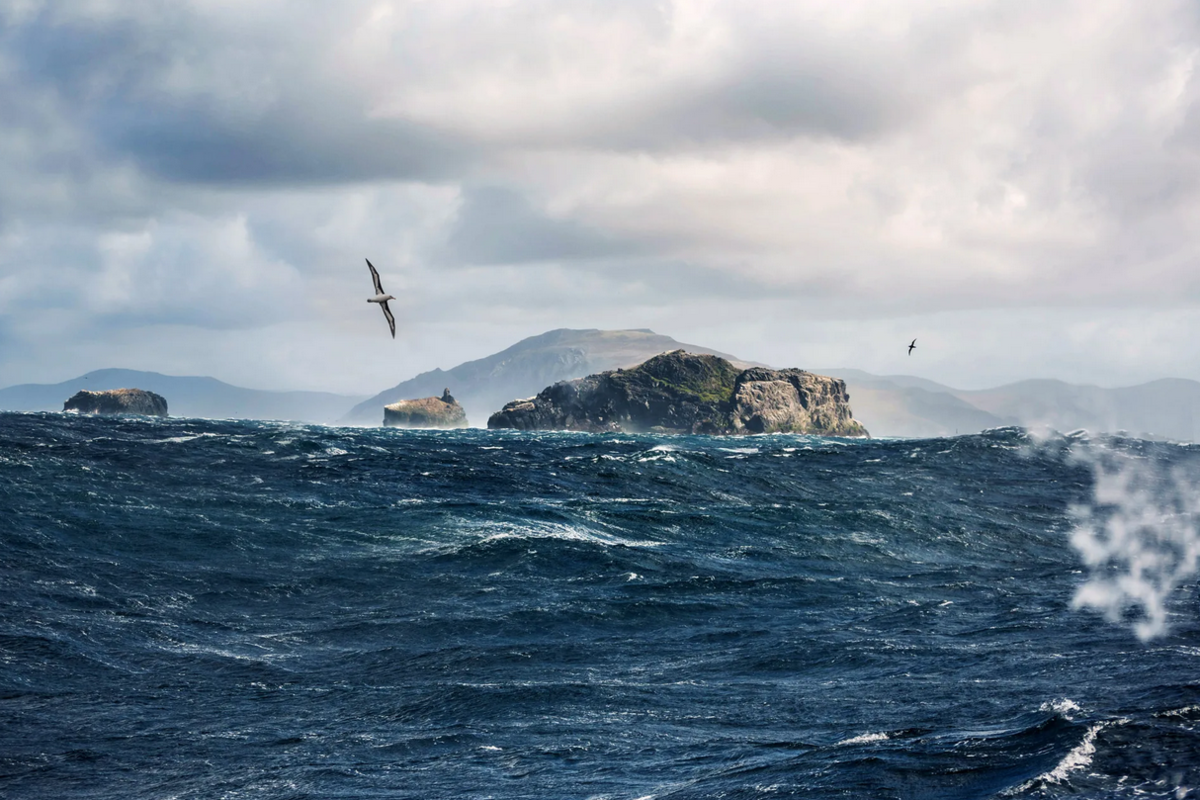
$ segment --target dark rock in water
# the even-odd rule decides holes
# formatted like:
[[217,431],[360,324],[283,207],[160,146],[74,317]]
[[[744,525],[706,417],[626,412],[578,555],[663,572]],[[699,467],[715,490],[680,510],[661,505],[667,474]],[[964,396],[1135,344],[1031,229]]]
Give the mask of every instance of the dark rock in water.
[[465,412],[446,388],[441,398],[431,397],[418,399],[402,400],[384,407],[383,426],[410,428],[454,429],[469,427]]
[[775,370],[758,367],[742,370],[718,356],[690,354],[679,350],[653,357],[635,368],[605,372],[549,386],[535,397],[511,402],[490,417],[487,427],[529,430],[555,430],[737,434],[785,432],[843,436],[867,436],[867,430],[853,418],[844,381],[795,369]]
[[159,394],[135,388],[123,388],[114,390],[96,391],[83,390],[78,392],[64,403],[63,411],[76,411],[84,413],[105,414],[137,414],[159,416],[168,416],[167,401]]

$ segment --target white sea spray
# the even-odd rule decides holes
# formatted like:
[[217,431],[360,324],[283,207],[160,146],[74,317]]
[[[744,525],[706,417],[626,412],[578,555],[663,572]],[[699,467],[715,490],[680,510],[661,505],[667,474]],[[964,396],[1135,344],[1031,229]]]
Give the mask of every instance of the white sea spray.
[[1113,623],[1132,618],[1134,633],[1146,642],[1167,632],[1167,603],[1177,588],[1196,573],[1200,558],[1200,474],[1177,465],[1084,441],[1075,441],[1069,450],[1071,459],[1090,468],[1093,475],[1092,498],[1070,508],[1076,522],[1069,539],[1089,571],[1086,581],[1077,588],[1071,607],[1096,609]]

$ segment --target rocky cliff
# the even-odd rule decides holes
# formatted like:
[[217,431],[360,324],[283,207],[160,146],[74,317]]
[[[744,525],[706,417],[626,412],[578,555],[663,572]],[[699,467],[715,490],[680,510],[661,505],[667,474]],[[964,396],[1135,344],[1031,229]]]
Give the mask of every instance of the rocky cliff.
[[167,402],[161,395],[135,388],[124,388],[112,390],[98,391],[81,390],[64,402],[63,411],[76,411],[84,413],[113,414],[138,414],[158,416],[168,416]]
[[467,418],[464,410],[451,395],[447,387],[441,397],[402,400],[384,407],[383,425],[390,427],[448,429],[464,428],[468,426]]
[[777,370],[755,367],[743,370],[717,356],[692,354],[679,350],[658,355],[631,369],[609,371],[549,386],[535,397],[509,403],[489,418],[488,428],[545,429],[555,430],[737,434],[785,432],[846,436],[867,436],[867,431],[853,418],[843,381],[794,369]]

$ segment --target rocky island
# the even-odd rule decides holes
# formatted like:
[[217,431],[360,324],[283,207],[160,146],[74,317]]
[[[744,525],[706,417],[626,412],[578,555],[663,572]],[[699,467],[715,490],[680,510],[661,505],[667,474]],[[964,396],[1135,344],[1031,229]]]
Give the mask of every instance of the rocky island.
[[532,398],[510,402],[488,419],[488,427],[528,430],[567,430],[601,432],[648,432],[716,434],[799,433],[837,436],[868,436],[866,429],[853,418],[844,381],[795,369],[739,368],[721,357],[676,351],[658,355],[633,368],[613,370],[551,385]]
[[468,423],[465,411],[451,395],[447,387],[441,397],[431,397],[403,400],[385,406],[383,425],[389,427],[447,429],[466,428]]
[[135,388],[123,388],[113,390],[97,391],[81,390],[64,402],[63,411],[72,411],[95,414],[138,414],[156,416],[168,416],[167,401],[159,394]]

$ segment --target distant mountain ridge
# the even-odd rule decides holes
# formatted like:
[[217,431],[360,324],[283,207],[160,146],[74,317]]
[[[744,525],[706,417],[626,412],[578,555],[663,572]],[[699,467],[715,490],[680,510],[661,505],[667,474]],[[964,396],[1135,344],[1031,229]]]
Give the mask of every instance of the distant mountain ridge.
[[416,376],[376,395],[354,407],[340,420],[347,424],[379,425],[382,419],[384,406],[401,400],[440,395],[447,387],[464,408],[472,425],[482,426],[493,412],[498,411],[509,401],[533,396],[549,385],[621,367],[631,367],[661,353],[683,348],[692,353],[719,356],[737,364],[754,365],[713,349],[684,343],[646,329],[612,330],[584,329],[558,329],[524,339],[493,355],[461,364],[449,370],[436,369]]
[[[490,415],[512,400],[532,397],[550,385],[621,367],[631,367],[661,353],[681,349],[692,353],[716,355],[742,366],[761,366],[706,347],[687,344],[645,329],[607,331],[559,329],[523,340],[495,354],[444,370],[427,371],[372,397],[301,391],[280,392],[240,388],[210,377],[180,377],[136,370],[102,369],[58,384],[24,384],[0,389],[0,410],[59,411],[66,400],[80,390],[138,388],[164,395],[173,416],[294,420],[325,423],[381,425],[384,405],[400,400],[436,396],[449,387],[474,425],[483,426]],[[1162,379],[1135,386],[1109,389],[1045,379],[1023,381],[985,390],[961,390],[911,375],[877,375],[854,369],[818,369],[801,363],[786,365],[845,380],[853,415],[875,436],[924,437],[964,434],[1007,425],[1099,432],[1126,431],[1133,435],[1193,442],[1200,441],[1200,382],[1186,379]]]
[[1183,379],[1162,379],[1135,386],[1110,389],[1086,385],[1075,385],[1056,380],[1042,379],[1023,381],[987,390],[954,392],[957,396],[986,411],[1027,427],[1047,427],[1063,431],[1082,428],[1091,431],[1126,431],[1132,434],[1186,441],[1200,441],[1200,382]]
[[1026,380],[985,390],[960,390],[918,377],[901,375],[879,376],[853,369],[812,370],[845,380],[855,415],[876,436],[926,437],[971,433],[992,427],[1013,425],[1034,429],[1048,428],[1063,432],[1084,429],[1095,433],[1125,431],[1134,435],[1191,442],[1200,441],[1200,382],[1184,379],[1162,379],[1138,385],[1111,389],[1047,379]]
[[336,421],[350,406],[362,397],[321,392],[255,390],[235,386],[210,377],[164,375],[160,373],[122,369],[100,369],[58,384],[21,384],[0,390],[0,409],[16,411],[61,411],[66,400],[79,391],[136,388],[157,393],[166,398],[171,416],[214,418],[273,419],[328,423]]

